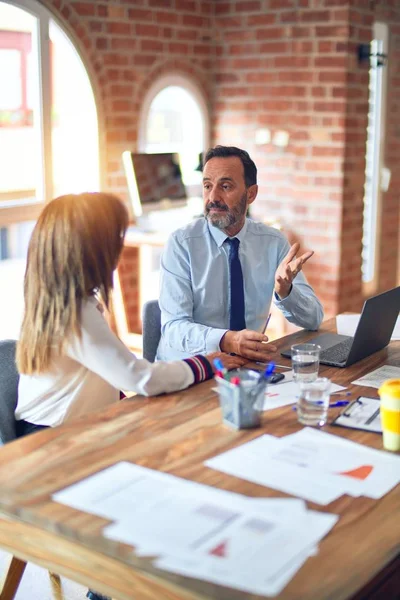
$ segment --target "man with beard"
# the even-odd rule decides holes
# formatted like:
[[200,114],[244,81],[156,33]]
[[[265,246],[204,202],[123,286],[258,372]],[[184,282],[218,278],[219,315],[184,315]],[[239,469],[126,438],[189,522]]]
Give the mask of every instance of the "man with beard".
[[276,350],[263,332],[272,300],[290,322],[307,329],[318,329],[323,317],[322,306],[301,271],[304,264],[314,253],[309,251],[296,258],[300,244],[290,246],[283,234],[275,229],[246,218],[247,209],[257,196],[257,168],[246,151],[233,147],[217,146],[208,151],[204,160],[203,181],[204,217],[174,232],[168,241],[161,262],[160,306],[161,310],[162,333],[156,358],[163,360],[179,359],[200,353],[205,354],[219,350],[237,354],[249,360],[268,361],[271,353]]

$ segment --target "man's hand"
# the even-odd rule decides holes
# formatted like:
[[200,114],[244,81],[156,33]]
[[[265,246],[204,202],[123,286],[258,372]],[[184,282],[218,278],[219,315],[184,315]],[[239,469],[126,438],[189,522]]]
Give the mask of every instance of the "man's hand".
[[211,364],[215,373],[215,369],[213,361],[217,358],[221,360],[224,367],[228,370],[239,368],[246,364],[247,360],[239,356],[234,356],[227,354],[223,352],[215,352],[205,356],[205,357]]
[[264,362],[270,361],[272,353],[276,352],[277,348],[271,344],[267,344],[268,340],[267,336],[261,333],[254,331],[245,329],[240,331],[227,331],[220,342],[221,351],[228,353],[234,353],[248,360]]
[[314,253],[313,251],[306,251],[303,255],[296,259],[296,255],[300,247],[299,243],[295,243],[291,247],[288,253],[277,269],[275,275],[275,285],[274,290],[281,300],[282,299],[286,298],[290,293],[293,281],[305,263]]

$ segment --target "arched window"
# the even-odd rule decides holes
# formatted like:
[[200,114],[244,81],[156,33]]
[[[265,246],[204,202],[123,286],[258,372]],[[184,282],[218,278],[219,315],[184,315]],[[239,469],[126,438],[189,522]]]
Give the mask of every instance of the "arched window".
[[0,288],[8,291],[0,297],[0,338],[17,336],[19,328],[19,318],[22,311],[22,283],[27,246],[34,223],[44,203],[61,194],[99,190],[99,152],[97,111],[90,79],[81,58],[68,35],[55,20],[52,14],[37,0],[0,0],[0,259]]
[[[171,231],[191,219],[194,215],[202,213],[202,178],[200,156],[209,145],[209,127],[207,106],[200,89],[187,77],[177,74],[169,74],[161,77],[155,81],[148,91],[143,101],[139,121],[138,149],[140,153],[179,153],[180,168],[187,198],[190,199],[190,212],[183,209],[182,216],[178,218],[176,210],[166,218],[167,211],[161,213],[163,231]],[[159,289],[159,265],[162,246],[141,246],[141,279],[146,284],[140,286],[140,296],[139,305],[141,306],[148,300],[158,297]],[[157,224],[161,225],[161,221],[157,219]]]
[[179,75],[168,75],[159,78],[150,88],[144,100],[139,124],[139,151],[148,153],[165,152],[179,152],[182,175],[189,196],[201,195],[201,172],[199,168],[200,154],[208,147],[209,135],[208,117],[206,104],[200,90],[186,77]]
[[41,204],[60,194],[99,189],[99,161],[97,111],[92,88],[87,72],[77,51],[69,38],[45,7],[36,0],[0,1],[0,162],[2,174],[0,185],[0,224],[26,220],[28,216],[35,218],[40,210]]

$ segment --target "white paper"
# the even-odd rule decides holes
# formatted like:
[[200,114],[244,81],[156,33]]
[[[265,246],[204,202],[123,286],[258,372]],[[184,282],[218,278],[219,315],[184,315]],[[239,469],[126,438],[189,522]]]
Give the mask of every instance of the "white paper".
[[380,399],[361,397],[352,402],[334,421],[333,424],[356,429],[360,429],[377,433],[382,433],[382,427],[380,413]]
[[260,513],[264,516],[273,516],[282,520],[295,517],[297,519],[301,518],[307,512],[307,508],[306,504],[303,500],[295,498],[249,498],[247,499],[250,509]]
[[400,456],[393,456],[385,452],[374,450],[339,437],[310,428],[304,428],[298,432],[279,439],[271,436],[262,436],[207,461],[205,465],[232,475],[325,505],[345,493],[355,496],[364,495],[373,498],[380,498],[400,482]]
[[[103,529],[104,536],[133,545],[138,555],[159,556],[156,566],[251,592],[275,595],[283,588],[307,559],[318,551],[318,542],[337,522],[338,516],[308,511],[303,500],[286,498],[253,498],[214,488],[126,462],[121,462],[106,469],[53,495],[54,500],[114,520],[113,524]],[[277,440],[271,436],[270,442],[273,447]]]
[[186,558],[164,557],[155,561],[155,567],[185,576],[192,577],[251,593],[272,597],[278,595],[308,559],[309,554],[304,553],[292,561],[286,564],[284,568],[269,579],[264,578],[259,581],[255,581],[252,572],[223,574],[210,571],[209,566],[204,564],[196,558]]
[[[214,539],[214,535],[247,514],[258,514],[264,519],[273,522],[275,527],[293,527],[299,519],[302,520],[305,512],[305,505],[300,500],[293,504],[277,499],[250,499],[238,494],[217,490],[196,483],[192,489],[191,482],[186,481],[184,487],[178,478],[163,474],[164,478],[170,485],[167,494],[157,473],[150,470],[147,478],[161,484],[157,493],[158,502],[151,502],[128,516],[125,510],[121,511],[125,518],[103,529],[103,535],[135,546],[139,554],[152,555],[167,553],[187,552],[196,549],[201,539],[203,544],[207,539]],[[102,515],[107,510],[103,504]]]
[[[311,471],[329,473],[342,481],[347,479],[352,480],[351,485],[358,489],[361,494],[376,499],[380,498],[387,493],[400,482],[400,456],[387,452],[374,449],[369,447],[326,432],[307,427],[283,439],[290,443],[295,439],[297,444],[301,444],[307,451]],[[315,449],[314,456],[310,459],[312,447]]]
[[[293,381],[293,371],[288,371],[290,372],[284,373],[285,377],[283,380],[275,384],[268,384],[263,405],[263,411],[272,410],[281,407],[296,403],[299,395],[299,387],[297,383]],[[346,389],[346,388],[332,382],[331,387],[331,393],[337,392]],[[211,389],[218,393],[219,389],[215,387]]]
[[173,553],[186,553],[195,550],[200,540],[212,540],[220,530],[224,530],[239,517],[241,513],[230,509],[216,502],[186,497],[171,496],[158,505],[154,511],[142,510],[140,516],[111,525],[104,529],[104,535],[109,538],[143,548],[150,554]]
[[344,493],[343,484],[328,474],[322,474],[317,477],[312,472],[283,460],[278,457],[273,460],[272,455],[275,450],[279,450],[281,439],[272,436],[265,435],[219,455],[205,462],[206,466],[219,470],[228,474],[290,494],[324,505],[334,501]]
[[[131,522],[135,518],[143,511],[154,511],[158,504],[168,503],[171,496],[192,496],[197,499],[203,498],[205,493],[208,500],[223,504],[241,512],[247,503],[254,500],[245,496],[176,477],[131,463],[125,462],[120,462],[60,491],[53,494],[53,499],[57,502],[68,505],[74,508],[118,522],[127,521]],[[289,514],[301,510],[288,506],[287,510],[281,508],[282,518],[289,519]],[[270,503],[270,499],[257,499],[258,502]]]
[[[216,545],[220,544],[223,551],[219,557],[203,555],[199,552],[188,561],[183,557],[178,560],[174,557],[164,558],[156,561],[156,566],[186,575],[208,580],[223,585],[244,590],[251,593],[273,596],[280,592],[304,563],[307,557],[315,554],[315,544],[326,535],[338,520],[336,515],[307,511],[302,523],[291,531],[281,532],[280,537],[276,538],[269,531],[263,536],[263,522],[248,523],[244,520],[236,523],[236,527],[231,529],[229,538],[221,536]],[[281,568],[277,568],[276,556],[282,556],[283,551],[287,560]],[[206,545],[203,551],[209,549]]]
[[[338,519],[336,515],[328,515],[307,511],[302,520],[297,522],[289,527],[275,522],[256,514],[244,515],[211,539],[204,542],[196,549],[196,553],[205,557],[209,564],[219,564],[225,560],[229,570],[236,569],[242,569],[253,572],[253,576],[257,577],[257,572],[268,578],[273,576],[282,566],[319,541]],[[321,527],[319,523],[323,523],[323,532],[321,535]],[[268,563],[264,560],[268,555]]]
[[101,509],[102,502],[126,489],[137,480],[138,476],[137,472],[132,471],[133,464],[126,462],[119,462],[58,492],[54,493],[52,497],[54,501],[70,506],[77,509],[102,516]]
[[[336,318],[337,334],[347,335],[353,337],[355,333],[361,314],[353,314],[351,315],[338,315]],[[391,338],[391,341],[400,340],[400,316],[396,322]]]
[[384,381],[391,378],[400,378],[400,367],[393,366],[389,365],[385,365],[373,371],[352,382],[352,384],[357,385],[376,388],[377,390],[381,386]]
[[[286,383],[280,382],[277,384],[269,386],[265,395],[263,410],[271,410],[280,407],[296,403],[299,395],[299,386],[294,380]],[[337,384],[331,383],[330,394],[337,392],[346,389],[346,388]]]
[[[240,503],[240,511],[246,511],[255,512],[265,518],[271,519],[275,521],[287,524],[291,522],[295,523],[304,519],[307,512],[307,508],[305,503],[302,499],[288,498],[249,498],[234,493],[233,496],[237,496]],[[161,545],[159,540],[150,542],[149,537],[145,535],[140,541],[140,547],[138,544],[137,530],[136,535],[135,553],[139,556],[156,556],[163,552],[170,553],[171,549],[170,545]],[[133,544],[133,537],[128,535],[123,524],[117,524],[106,528],[103,533],[108,537]],[[310,555],[317,550],[315,547],[310,550]],[[218,499],[221,501],[222,497]]]
[[[153,530],[158,532],[158,541],[172,535],[169,528],[181,530],[185,543],[200,532],[205,533],[209,517],[205,521],[199,508],[205,503],[209,507],[217,507],[218,519],[231,518],[233,513],[257,512],[269,518],[286,523],[300,519],[307,508],[302,500],[288,499],[250,498],[245,496],[176,477],[131,463],[121,462],[59,492],[53,495],[54,500],[81,510],[115,521],[115,532],[121,524],[123,540],[133,545],[134,541],[129,531],[134,527],[137,541],[150,541]],[[149,515],[151,515],[150,524],[143,525]],[[193,509],[195,516],[190,513]]]

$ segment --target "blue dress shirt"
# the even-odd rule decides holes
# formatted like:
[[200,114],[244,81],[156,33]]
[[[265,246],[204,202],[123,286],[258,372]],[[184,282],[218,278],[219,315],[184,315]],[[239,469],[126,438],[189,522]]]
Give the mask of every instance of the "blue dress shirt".
[[[199,353],[206,354],[220,350],[220,340],[229,328],[230,311],[229,266],[229,246],[226,242],[226,233],[212,226],[202,217],[179,229],[170,236],[161,259],[160,303],[162,332],[157,354],[158,360],[172,360],[185,358]],[[323,308],[301,271],[294,280],[291,292],[283,301],[273,294],[275,273],[277,268],[289,251],[290,246],[282,232],[247,218],[244,226],[236,236],[240,241],[239,255],[243,273],[245,300],[245,317],[247,329],[261,331],[269,314],[272,298],[289,322],[306,329],[317,330],[323,318]]]

